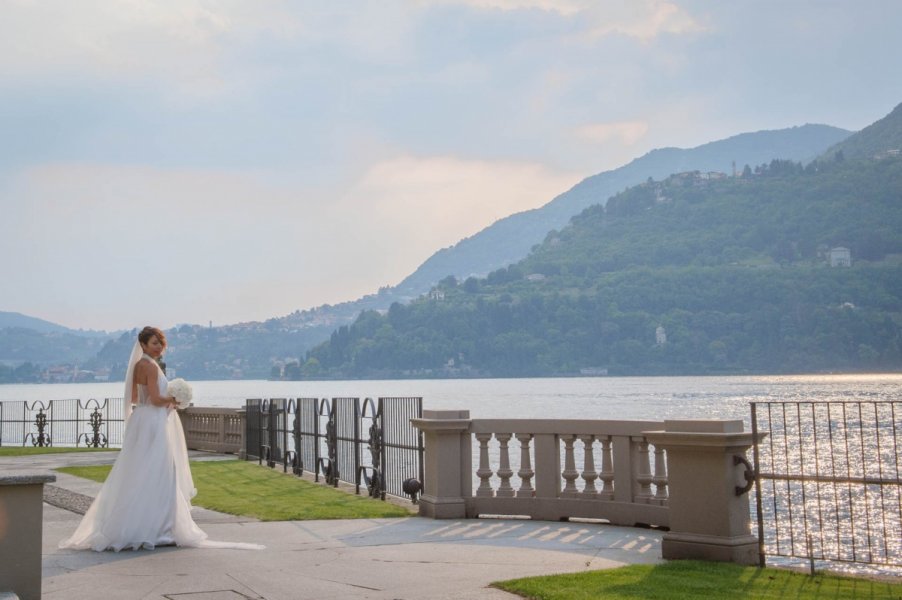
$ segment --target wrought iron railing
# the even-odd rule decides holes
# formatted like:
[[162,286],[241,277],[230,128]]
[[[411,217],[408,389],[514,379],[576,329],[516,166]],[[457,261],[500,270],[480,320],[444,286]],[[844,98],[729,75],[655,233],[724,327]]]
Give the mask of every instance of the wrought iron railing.
[[32,446],[39,447],[60,446],[121,447],[123,427],[122,398],[106,398],[101,400],[95,399],[67,399],[40,401],[0,401],[0,446]]
[[902,567],[902,406],[902,402],[757,402],[751,403],[752,432],[768,432],[764,440],[754,447],[754,467],[756,474],[756,511],[758,516],[759,560],[763,566],[767,556],[802,558],[816,560]]
[[311,474],[317,482],[322,478],[328,484],[337,486],[340,481],[353,485],[358,494],[364,487],[369,495],[383,499],[388,494],[400,497],[410,492],[405,491],[405,480],[423,481],[423,447],[421,434],[410,425],[410,420],[422,416],[422,398],[359,398],[300,398],[248,399],[246,406],[246,455],[248,460],[256,460],[273,468],[280,463],[286,473],[290,469],[296,475]]

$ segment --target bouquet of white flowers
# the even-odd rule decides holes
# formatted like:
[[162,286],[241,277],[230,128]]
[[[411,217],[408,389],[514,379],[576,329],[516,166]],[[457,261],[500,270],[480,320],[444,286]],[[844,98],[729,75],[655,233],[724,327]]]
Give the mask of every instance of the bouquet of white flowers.
[[176,400],[178,404],[178,408],[185,408],[189,406],[193,393],[190,384],[181,378],[177,378],[168,382],[167,390],[169,395],[173,396]]

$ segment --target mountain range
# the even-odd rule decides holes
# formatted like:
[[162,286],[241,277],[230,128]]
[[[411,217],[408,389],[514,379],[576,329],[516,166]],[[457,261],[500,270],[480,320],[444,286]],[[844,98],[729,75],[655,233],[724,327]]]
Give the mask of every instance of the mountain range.
[[[746,133],[689,149],[665,148],[652,151],[622,167],[589,177],[540,208],[515,214],[498,221],[477,234],[437,252],[400,283],[353,301],[302,310],[263,322],[243,323],[218,327],[183,326],[166,334],[175,336],[171,358],[179,363],[183,375],[193,377],[265,377],[274,374],[273,365],[281,365],[325,340],[339,327],[350,324],[364,311],[385,311],[395,303],[407,303],[428,291],[441,280],[450,276],[463,280],[469,277],[480,277],[521,260],[552,231],[564,228],[572,217],[587,207],[605,203],[609,197],[642,182],[685,171],[716,172],[732,175],[746,167],[766,163],[775,158],[803,162],[841,150],[851,156],[857,150],[846,150],[842,144],[851,139],[848,131],[825,125],[805,125],[781,130]],[[108,365],[130,343],[128,333],[108,336],[107,348],[81,359],[87,366]],[[9,328],[29,328],[24,314],[18,319],[0,320],[0,361],[22,360],[21,353],[14,358],[3,355],[5,330]],[[70,332],[74,335],[93,335],[97,332]],[[243,348],[239,356],[235,351],[236,347]]]
[[339,326],[349,324],[364,310],[385,310],[395,302],[406,303],[425,293],[440,280],[450,275],[462,280],[471,276],[483,276],[496,269],[520,260],[552,230],[565,226],[572,217],[588,206],[604,202],[612,195],[649,178],[660,178],[676,172],[697,170],[730,173],[747,165],[756,165],[777,158],[806,162],[814,159],[828,148],[847,138],[852,132],[827,125],[808,124],[791,128],[744,133],[689,149],[671,148],[656,149],[622,167],[590,176],[540,208],[517,213],[501,219],[474,235],[464,239],[451,247],[439,250],[400,283],[356,300],[299,311],[268,321],[267,327],[296,333],[294,341],[287,346],[274,343],[274,356],[298,355],[325,339]]
[[452,275],[460,279],[470,276],[483,276],[498,268],[522,259],[534,245],[541,242],[549,231],[565,226],[572,217],[591,205],[604,203],[610,196],[650,178],[661,178],[673,173],[698,170],[730,173],[747,165],[758,165],[776,158],[807,162],[821,154],[825,149],[848,137],[851,132],[830,126],[810,124],[786,129],[742,134],[689,149],[670,148],[656,149],[622,167],[590,176],[538,209],[517,213],[500,220],[473,236],[462,240],[450,248],[438,251],[414,272],[393,289],[394,295],[419,296],[445,276]]
[[90,330],[74,330],[55,323],[34,317],[29,316],[16,312],[8,312],[0,311],[0,329],[17,328],[32,330],[41,333],[65,333],[78,336],[91,337],[103,337],[108,335],[107,332]]
[[807,163],[777,159],[729,174],[695,170],[644,181],[582,211],[565,228],[550,231],[525,259],[480,278],[445,278],[428,294],[407,305],[394,304],[386,314],[364,313],[351,327],[341,327],[324,344],[312,350],[298,370],[301,377],[547,376],[602,372],[624,374],[765,373],[902,369],[902,155],[902,110],[898,110]]

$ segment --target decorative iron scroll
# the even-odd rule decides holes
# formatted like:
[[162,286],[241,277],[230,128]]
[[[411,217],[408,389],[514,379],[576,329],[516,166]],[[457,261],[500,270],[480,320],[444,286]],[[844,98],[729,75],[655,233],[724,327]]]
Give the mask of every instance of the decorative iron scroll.
[[324,476],[327,484],[332,485],[337,487],[339,479],[338,464],[337,433],[336,429],[335,412],[331,404],[325,397],[320,404],[319,416],[328,416],[325,434],[325,441],[327,449],[327,457],[320,457],[320,470]]
[[371,466],[362,466],[360,469],[370,497],[385,499],[385,483],[382,459],[384,447],[383,433],[381,419],[382,415],[376,408],[372,398],[366,398],[364,402],[361,417],[373,419],[368,431],[369,438],[367,444],[371,458]]
[[734,466],[743,465],[744,469],[743,476],[746,482],[744,486],[735,486],[735,495],[740,496],[750,491],[754,484],[757,476],[752,465],[745,456],[739,455],[733,455],[733,462]]
[[84,400],[71,398],[63,399],[28,401],[0,401],[0,445],[7,446],[64,447],[85,445],[100,448],[120,446],[124,427],[121,398],[92,399]]
[[289,399],[286,410],[286,416],[293,414],[292,425],[292,434],[295,441],[291,450],[287,443],[283,458],[283,472],[287,472],[289,464],[292,469],[292,473],[297,476],[302,476],[304,469],[303,453],[301,450],[302,443],[301,426],[301,418],[300,403],[294,399]]
[[49,407],[44,405],[42,402],[38,401],[33,403],[30,407],[25,406],[33,411],[35,406],[39,406],[38,412],[35,416],[34,425],[37,433],[33,432],[28,433],[25,437],[26,441],[30,438],[31,442],[34,447],[48,447],[52,446],[52,441],[51,436],[48,431],[48,427],[51,423],[45,411],[52,407],[52,400]]
[[108,441],[106,436],[100,430],[104,423],[103,415],[98,408],[94,408],[90,415],[88,422],[91,428],[91,433],[83,433],[79,435],[77,442],[85,441],[88,447],[98,448],[102,447],[104,448],[108,446]]

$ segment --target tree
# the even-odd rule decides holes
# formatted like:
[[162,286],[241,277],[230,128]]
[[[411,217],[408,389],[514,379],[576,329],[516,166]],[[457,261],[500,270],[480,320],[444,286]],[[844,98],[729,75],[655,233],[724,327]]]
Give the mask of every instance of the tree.
[[287,363],[284,368],[284,373],[285,379],[292,380],[297,380],[301,379],[301,370],[299,362],[295,361]]
[[444,278],[438,282],[438,287],[443,288],[457,288],[457,278],[453,275],[449,275]]
[[464,291],[468,293],[478,293],[480,287],[479,280],[476,278],[471,276],[466,279],[463,285]]
[[305,378],[314,378],[320,375],[321,371],[321,365],[319,360],[314,357],[309,357],[305,363],[302,368],[302,373]]

